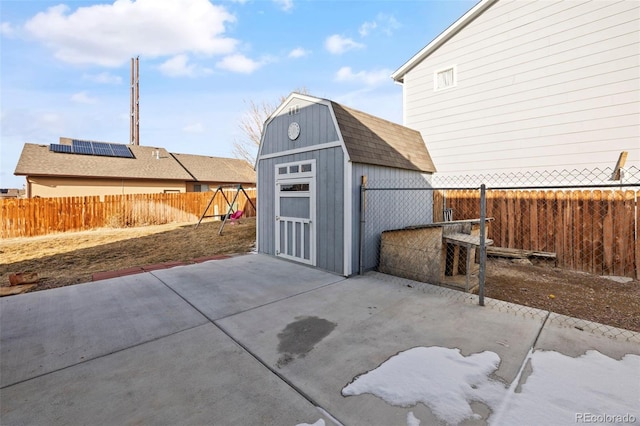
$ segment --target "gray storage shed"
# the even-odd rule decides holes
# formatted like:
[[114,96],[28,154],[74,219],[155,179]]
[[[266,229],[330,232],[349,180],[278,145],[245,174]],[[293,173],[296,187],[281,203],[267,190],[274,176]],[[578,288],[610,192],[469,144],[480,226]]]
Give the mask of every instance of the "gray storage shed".
[[257,208],[257,248],[259,252],[297,261],[346,276],[359,271],[359,213],[361,176],[378,180],[427,178],[436,170],[419,131],[349,108],[332,101],[293,92],[265,122],[256,164],[258,193]]

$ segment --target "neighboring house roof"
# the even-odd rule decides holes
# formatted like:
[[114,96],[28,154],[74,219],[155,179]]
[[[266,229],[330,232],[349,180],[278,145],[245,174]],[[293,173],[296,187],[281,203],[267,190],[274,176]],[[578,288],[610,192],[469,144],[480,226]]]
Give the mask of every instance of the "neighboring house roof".
[[26,194],[24,189],[10,188],[0,188],[0,198],[17,198],[22,197]]
[[475,19],[491,6],[499,0],[481,0],[471,9],[439,35],[391,75],[394,81],[402,83],[405,75],[408,72],[436,50],[467,25]]
[[436,169],[421,135],[418,131],[351,108],[346,107],[330,100],[351,162],[377,165],[433,173]]
[[256,183],[256,174],[252,166],[248,164],[245,160],[238,159],[214,157],[186,154],[172,154],[177,161],[198,181],[205,182],[252,183]]
[[[126,145],[131,151],[135,158],[128,158],[73,154],[51,151],[48,145],[25,143],[14,173],[16,175],[68,177],[99,178],[139,179],[199,181],[198,175],[205,176],[198,171],[195,176],[187,170],[164,148],[130,145]],[[220,164],[219,158],[202,156],[200,167],[205,168],[207,162],[212,169]],[[255,182],[255,175],[252,181],[243,180],[240,182]]]

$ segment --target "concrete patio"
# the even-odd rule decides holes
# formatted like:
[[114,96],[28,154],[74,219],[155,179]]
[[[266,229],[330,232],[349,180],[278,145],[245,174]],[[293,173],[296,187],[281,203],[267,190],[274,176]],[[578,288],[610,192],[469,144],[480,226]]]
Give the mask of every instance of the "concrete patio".
[[[261,255],[246,255],[0,299],[0,423],[4,425],[147,424],[214,425],[290,425],[339,422],[346,425],[405,425],[410,410],[425,424],[443,424],[426,406],[402,407],[390,405],[372,394],[344,397],[340,392],[354,377],[372,370],[397,353],[417,346],[457,348],[465,355],[491,350],[502,360],[494,376],[507,385],[515,380],[531,350],[553,350],[575,358],[591,348],[617,360],[626,354],[640,354],[640,334],[627,332],[615,339],[587,326],[580,330],[559,315],[489,300],[486,307],[478,306],[475,296],[373,273],[348,279],[301,265]],[[485,424],[491,412],[478,405],[475,412],[480,416],[464,424]],[[571,411],[565,424],[575,421]]]

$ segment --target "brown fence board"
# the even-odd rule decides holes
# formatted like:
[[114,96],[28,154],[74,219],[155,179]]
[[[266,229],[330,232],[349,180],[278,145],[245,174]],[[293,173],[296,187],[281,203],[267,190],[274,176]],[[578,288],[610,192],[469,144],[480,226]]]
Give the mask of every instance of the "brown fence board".
[[635,192],[634,197],[635,210],[636,214],[635,219],[635,230],[634,234],[635,242],[634,246],[635,248],[635,278],[640,280],[640,204],[640,197],[638,192]]
[[[640,262],[640,244],[638,240],[638,228],[640,224],[638,201],[638,191],[594,190],[556,191],[552,190],[538,191],[487,190],[487,216],[495,218],[489,227],[488,238],[494,239],[494,244],[499,247],[544,251],[556,253],[558,266],[600,275],[613,275],[638,277]],[[447,207],[454,207],[454,219],[465,219],[477,217],[479,204],[478,191],[470,190],[449,190],[442,195],[434,195],[434,218],[446,196]]]
[[605,206],[603,220],[603,243],[604,261],[602,270],[604,275],[609,275],[613,274],[613,251],[614,239],[613,216],[613,192],[607,191],[604,202]]
[[636,277],[635,276],[637,265],[635,265],[635,252],[636,224],[634,214],[636,209],[635,194],[633,191],[627,190],[624,194],[625,215],[624,216],[626,223],[624,234],[625,239],[624,244],[626,249],[625,258],[622,263],[625,265],[625,271],[624,276]]
[[[106,227],[142,226],[149,224],[160,224],[172,222],[196,222],[213,196],[213,192],[189,193],[106,195],[102,201],[99,196],[20,199],[0,199],[0,207],[2,224],[0,229],[2,238],[22,237],[44,235],[51,233],[85,230]],[[243,210],[245,216],[251,217],[256,215],[256,211],[250,204],[244,194],[240,193],[236,201],[238,208]],[[207,214],[212,215],[216,204],[220,215],[227,212],[228,206],[222,195],[218,193]],[[230,202],[236,193],[236,189],[225,189],[224,194]],[[255,205],[256,189],[244,189]]]

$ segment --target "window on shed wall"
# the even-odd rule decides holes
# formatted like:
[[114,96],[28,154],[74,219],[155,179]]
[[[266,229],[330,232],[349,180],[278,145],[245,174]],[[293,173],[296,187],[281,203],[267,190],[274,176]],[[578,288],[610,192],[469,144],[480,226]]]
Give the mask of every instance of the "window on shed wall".
[[438,70],[434,72],[434,91],[437,91],[453,87],[456,85],[456,67],[452,66],[445,69]]

